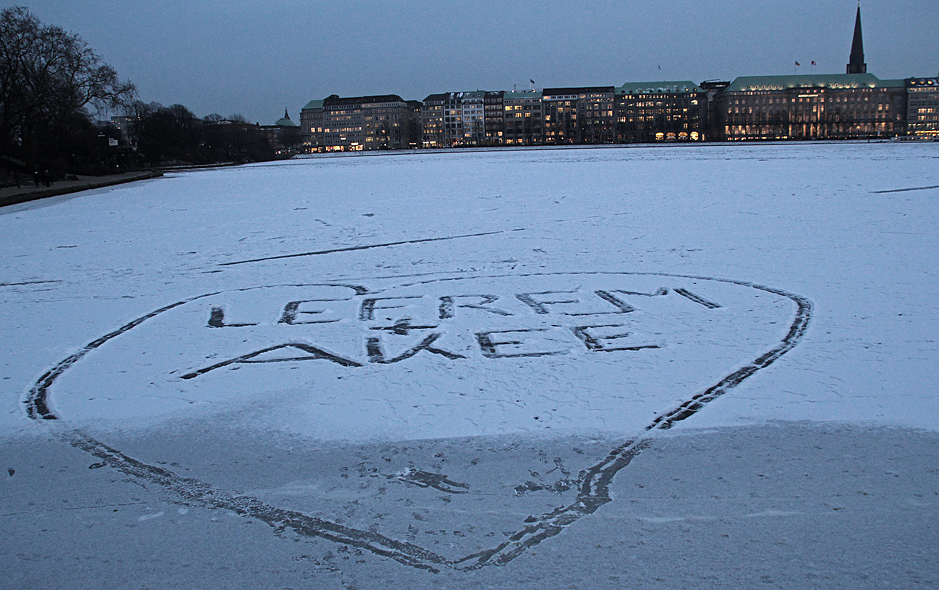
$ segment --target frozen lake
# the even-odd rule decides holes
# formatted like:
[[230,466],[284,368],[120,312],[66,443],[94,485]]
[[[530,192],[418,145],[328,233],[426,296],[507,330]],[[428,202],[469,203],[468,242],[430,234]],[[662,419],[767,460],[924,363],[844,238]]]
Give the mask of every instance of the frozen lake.
[[770,584],[774,587],[927,587],[939,581],[931,552],[939,541],[939,398],[936,394],[939,278],[939,144],[846,143],[636,147],[316,157],[279,163],[169,174],[161,179],[3,208],[0,213],[3,352],[0,425],[7,471],[0,515],[5,537],[18,539],[0,553],[8,587],[93,587],[104,578],[113,586],[178,587],[222,579],[225,587],[369,587],[373,580],[417,587],[593,587],[629,583],[637,588]]

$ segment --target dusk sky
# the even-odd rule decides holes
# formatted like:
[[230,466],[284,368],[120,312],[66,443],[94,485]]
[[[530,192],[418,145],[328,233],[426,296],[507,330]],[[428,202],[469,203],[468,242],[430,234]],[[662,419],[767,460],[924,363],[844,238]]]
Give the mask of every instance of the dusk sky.
[[[431,2],[404,0],[187,0],[35,0],[28,2],[0,1],[0,6],[25,5],[45,24],[55,24],[84,38],[104,60],[136,84],[142,101],[185,105],[198,115],[242,113],[251,122],[272,123],[288,108],[292,119],[298,122],[300,108],[310,100],[334,94],[349,96],[392,93],[417,101],[432,93],[462,90],[528,88],[532,78],[537,88],[585,85],[619,85],[628,81],[732,79],[738,76],[804,73],[828,73],[844,73],[849,57],[857,0],[666,0],[650,2],[599,0],[588,2],[511,0],[504,2],[473,0]],[[939,68],[939,8],[936,0],[880,0],[861,3],[867,70],[882,79],[937,75]]]

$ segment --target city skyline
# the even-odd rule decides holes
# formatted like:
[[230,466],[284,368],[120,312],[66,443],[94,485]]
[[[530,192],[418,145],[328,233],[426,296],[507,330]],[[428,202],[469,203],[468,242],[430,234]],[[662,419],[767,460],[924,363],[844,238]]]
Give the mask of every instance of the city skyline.
[[[333,94],[348,96],[394,93],[418,101],[430,94],[455,90],[528,88],[530,79],[538,87],[621,84],[628,81],[732,79],[738,76],[804,73],[821,73],[841,73],[848,60],[857,2],[842,0],[819,4],[800,0],[784,4],[765,1],[728,0],[704,5],[683,0],[637,6],[611,1],[595,3],[589,10],[556,2],[522,2],[504,6],[479,0],[429,7],[411,2],[391,5],[370,0],[336,3],[278,0],[260,5],[244,1],[197,0],[182,6],[150,2],[38,0],[31,2],[2,2],[2,7],[24,4],[41,20],[81,36],[107,62],[138,86],[141,100],[186,105],[198,115],[242,113],[249,121],[269,124],[281,117],[286,106],[295,122],[305,102]],[[867,69],[882,79],[937,75],[939,44],[933,32],[939,24],[939,16],[927,0],[907,0],[891,3],[862,3]]]

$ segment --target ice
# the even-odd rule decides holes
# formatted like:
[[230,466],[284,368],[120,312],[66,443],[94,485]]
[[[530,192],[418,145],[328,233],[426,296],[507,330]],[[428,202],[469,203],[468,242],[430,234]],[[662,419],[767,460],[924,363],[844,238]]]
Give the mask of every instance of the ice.
[[[901,510],[903,523],[935,517],[935,494],[922,462],[939,431],[939,399],[935,394],[937,347],[939,143],[846,143],[693,145],[333,156],[170,174],[160,179],[4,208],[0,213],[1,408],[0,432],[17,452],[8,456],[8,515],[28,514],[39,490],[75,485],[99,519],[128,505],[127,519],[161,531],[179,521],[229,527],[218,515],[233,513],[312,543],[308,558],[282,556],[284,540],[264,526],[228,535],[278,554],[271,568],[295,558],[314,566],[319,581],[376,568],[389,577],[426,567],[458,572],[468,556],[493,551],[487,563],[544,564],[545,552],[561,551],[581,569],[607,551],[583,549],[584,534],[622,522],[643,541],[704,526],[717,539],[725,523],[736,536],[748,525],[802,533],[823,514],[852,510],[851,531],[860,531],[864,509],[881,515]],[[877,439],[886,466],[893,451],[910,488],[873,471],[860,440]],[[935,538],[925,528],[911,538],[905,570],[936,577],[914,557]],[[30,452],[67,466],[40,474]],[[341,527],[347,541],[323,540],[327,527]],[[864,544],[850,531],[840,557]],[[772,498],[760,479],[766,476],[782,491]],[[637,552],[616,544],[615,563]],[[139,499],[128,481],[158,496]],[[346,563],[336,548],[364,553]],[[777,431],[785,446],[760,436]],[[685,465],[682,453],[708,459]],[[454,588],[471,583],[452,572]],[[108,506],[92,498],[116,495]],[[730,564],[708,566],[726,575]]]
[[[936,366],[935,190],[880,192],[936,185],[936,145],[846,144],[620,148],[320,158],[188,173],[71,198],[6,208],[0,219],[6,252],[2,267],[6,396],[3,431],[25,428],[22,397],[35,377],[73,350],[160,306],[203,294],[270,285],[362,283],[391,277],[463,278],[502,275],[509,298],[513,279],[529,273],[614,272],[671,273],[749,281],[795,292],[815,302],[812,329],[781,370],[774,367],[761,377],[767,386],[753,386],[703,419],[708,426],[774,419],[850,419],[938,429],[936,400],[928,384]],[[180,345],[167,333],[150,339],[147,354],[169,354]],[[270,325],[279,319],[278,300],[266,311],[252,309]],[[240,311],[233,302],[227,320],[237,324]],[[330,294],[310,292],[309,299],[330,299]],[[259,258],[272,260],[230,265]]]

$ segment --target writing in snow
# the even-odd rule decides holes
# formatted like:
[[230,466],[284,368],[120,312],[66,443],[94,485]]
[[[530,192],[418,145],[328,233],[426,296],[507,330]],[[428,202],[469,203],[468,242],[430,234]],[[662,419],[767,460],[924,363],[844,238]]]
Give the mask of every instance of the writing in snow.
[[[418,294],[307,299],[286,301],[279,307],[277,318],[257,318],[248,322],[242,309],[238,321],[228,321],[225,305],[211,305],[205,327],[218,330],[244,330],[263,325],[328,327],[335,324],[354,325],[364,344],[360,355],[340,354],[322,344],[285,334],[284,342],[259,347],[183,374],[182,379],[193,379],[232,365],[322,360],[346,367],[360,367],[367,363],[383,365],[398,363],[422,354],[453,360],[465,359],[472,355],[493,359],[567,355],[575,346],[589,353],[628,352],[659,348],[660,342],[637,339],[627,318],[642,307],[636,300],[676,296],[700,310],[714,310],[722,306],[687,289],[662,287],[648,292],[613,289],[600,289],[582,292],[561,290],[518,293],[508,296],[489,294],[431,296]],[[455,346],[446,344],[447,336],[452,341],[459,340],[460,335],[472,345]],[[456,321],[462,317],[470,322]]]

